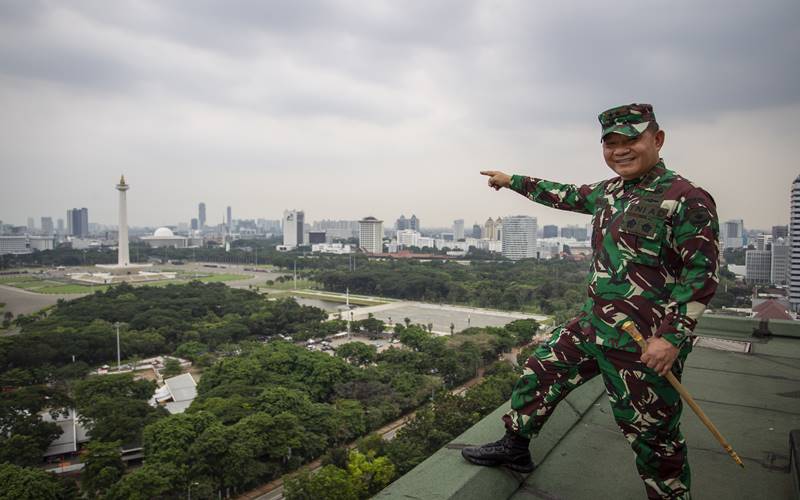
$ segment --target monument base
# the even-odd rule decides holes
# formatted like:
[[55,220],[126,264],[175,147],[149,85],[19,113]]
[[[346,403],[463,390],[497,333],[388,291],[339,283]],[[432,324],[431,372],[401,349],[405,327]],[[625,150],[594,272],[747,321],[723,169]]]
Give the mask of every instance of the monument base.
[[151,268],[153,264],[130,264],[125,266],[115,265],[97,265],[96,267],[107,272],[83,273],[75,273],[69,274],[70,279],[77,282],[95,284],[112,284],[125,282],[132,283],[168,280],[176,279],[178,273],[174,272],[155,272],[145,271],[141,269]]

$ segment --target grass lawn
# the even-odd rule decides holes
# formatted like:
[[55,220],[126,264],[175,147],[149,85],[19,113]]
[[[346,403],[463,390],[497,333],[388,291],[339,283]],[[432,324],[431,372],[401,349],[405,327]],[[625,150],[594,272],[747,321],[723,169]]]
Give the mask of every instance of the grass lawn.
[[[0,277],[0,284],[11,286],[36,293],[49,294],[73,294],[92,293],[96,291],[104,291],[113,285],[99,284],[95,285],[75,283],[68,281],[50,280],[28,275],[21,275],[17,276],[6,276]],[[229,274],[213,274],[198,277],[197,280],[205,283],[234,281],[250,279],[253,275]],[[184,275],[180,275],[174,280],[162,280],[137,283],[133,283],[134,286],[165,286],[171,284],[184,284],[195,279],[188,273]]]

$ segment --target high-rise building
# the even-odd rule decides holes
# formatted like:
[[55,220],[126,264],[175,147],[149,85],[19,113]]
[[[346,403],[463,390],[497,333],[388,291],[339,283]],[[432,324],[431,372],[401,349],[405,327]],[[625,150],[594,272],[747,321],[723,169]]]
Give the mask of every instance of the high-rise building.
[[464,228],[464,219],[458,219],[453,222],[453,232],[455,241],[463,240],[465,239]]
[[779,225],[777,226],[772,226],[772,238],[775,242],[779,238],[788,239],[788,225]]
[[720,232],[723,248],[742,248],[744,245],[744,228],[742,219],[734,219],[726,221],[722,224]]
[[198,206],[198,215],[199,229],[205,228],[206,224],[206,205],[204,202],[200,202]]
[[498,217],[495,222],[495,239],[499,241],[502,241],[503,229],[503,219],[499,217]]
[[36,230],[34,219],[33,217],[28,217],[27,220],[27,230],[31,233],[32,233]]
[[789,265],[789,299],[792,310],[796,312],[800,311],[800,175],[793,182],[791,191],[790,206],[789,240],[791,245]]
[[405,216],[401,214],[400,218],[398,218],[395,224],[395,230],[409,230],[420,231],[420,224],[419,220],[416,216],[412,214],[411,218],[405,218]]
[[42,234],[46,235],[50,235],[54,234],[54,229],[52,217],[41,217],[41,230]]
[[536,218],[525,216],[509,216],[502,220],[503,227],[502,232],[502,255],[507,258],[513,260],[532,258],[536,256],[536,244],[537,222]]
[[491,217],[487,219],[484,225],[484,230],[483,237],[490,240],[496,240],[496,236],[495,225],[494,221]]
[[474,223],[472,229],[472,238],[479,239],[481,238],[482,232],[480,224]]
[[558,237],[559,228],[555,225],[545,225],[544,227],[543,225],[543,230],[542,237],[545,238],[553,238]]
[[772,242],[771,253],[771,267],[770,280],[772,284],[779,285],[785,285],[787,282],[787,277],[789,266],[789,257],[791,247],[782,236]]
[[763,233],[756,236],[754,241],[756,250],[770,250],[772,242],[772,236],[769,234],[765,234]]
[[304,221],[304,212],[296,210],[289,210],[284,211],[283,222],[283,245],[289,247],[295,247],[303,245]]
[[81,238],[87,237],[89,233],[88,210],[87,208],[82,208],[80,209],[74,208],[67,211],[68,215],[68,222],[69,226],[68,233],[73,236]]
[[64,219],[59,218],[58,220],[57,218],[57,233],[62,236],[65,232],[65,226]]
[[370,216],[359,221],[359,247],[367,253],[382,253],[383,249],[383,221]]
[[198,220],[197,218],[192,218],[191,221],[191,228],[192,230],[196,230],[199,229],[199,225]]
[[395,227],[397,231],[407,230],[408,228],[409,230],[410,220],[405,218],[404,214],[400,214],[402,215],[396,220]]
[[412,214],[411,218],[409,220],[409,225],[408,229],[414,230],[416,231],[420,231],[421,224],[420,223],[420,219],[417,218],[416,215]]
[[229,229],[232,229],[232,208],[231,206],[227,206],[226,213],[226,224]]
[[745,279],[747,283],[755,285],[760,284],[769,284],[771,277],[771,251],[763,250],[747,250],[745,256],[746,275]]

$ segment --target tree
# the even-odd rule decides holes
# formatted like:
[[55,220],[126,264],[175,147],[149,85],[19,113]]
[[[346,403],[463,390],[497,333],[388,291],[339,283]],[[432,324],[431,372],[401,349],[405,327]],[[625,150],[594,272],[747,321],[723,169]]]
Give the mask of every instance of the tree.
[[313,475],[306,470],[284,481],[284,492],[287,500],[317,500],[321,499],[334,500],[360,500],[359,492],[360,486],[348,472],[333,465],[326,465]]
[[173,358],[166,358],[164,369],[161,372],[163,377],[171,377],[182,374],[182,368],[180,363],[177,359]]
[[125,467],[121,459],[120,442],[105,442],[94,440],[87,445],[84,460],[84,469],[82,477],[82,487],[91,496],[100,496],[122,477]]
[[124,444],[136,442],[140,439],[142,429],[148,424],[158,419],[163,413],[163,409],[152,408],[147,402],[155,390],[155,383],[145,380],[134,380],[132,373],[91,377],[76,383],[74,391],[76,407],[84,423],[90,430],[93,439],[110,442],[119,440]]
[[167,463],[154,463],[146,462],[143,466],[126,475],[109,489],[104,498],[108,500],[148,500],[158,498],[185,496],[187,489],[186,478],[182,471],[173,464]]
[[63,487],[54,475],[39,469],[21,467],[8,463],[1,463],[0,468],[0,483],[2,487],[0,491],[0,500],[54,500],[63,498]]
[[386,457],[380,457],[376,458],[372,453],[363,454],[358,450],[352,450],[349,455],[347,469],[353,481],[357,486],[357,490],[360,498],[370,498],[381,490],[393,480],[396,474],[395,468],[391,461]]
[[336,356],[345,359],[350,363],[357,366],[363,366],[374,362],[377,356],[377,348],[373,345],[366,344],[362,342],[349,342],[336,347]]

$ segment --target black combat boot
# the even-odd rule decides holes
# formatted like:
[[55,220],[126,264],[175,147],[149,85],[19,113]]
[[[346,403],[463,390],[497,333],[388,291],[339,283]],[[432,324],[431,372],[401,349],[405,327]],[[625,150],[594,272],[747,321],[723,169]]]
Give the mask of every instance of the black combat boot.
[[467,461],[479,465],[490,466],[503,465],[512,470],[522,473],[531,473],[535,467],[531,457],[529,449],[530,439],[525,438],[518,435],[507,432],[501,440],[476,447],[462,448],[462,455]]

